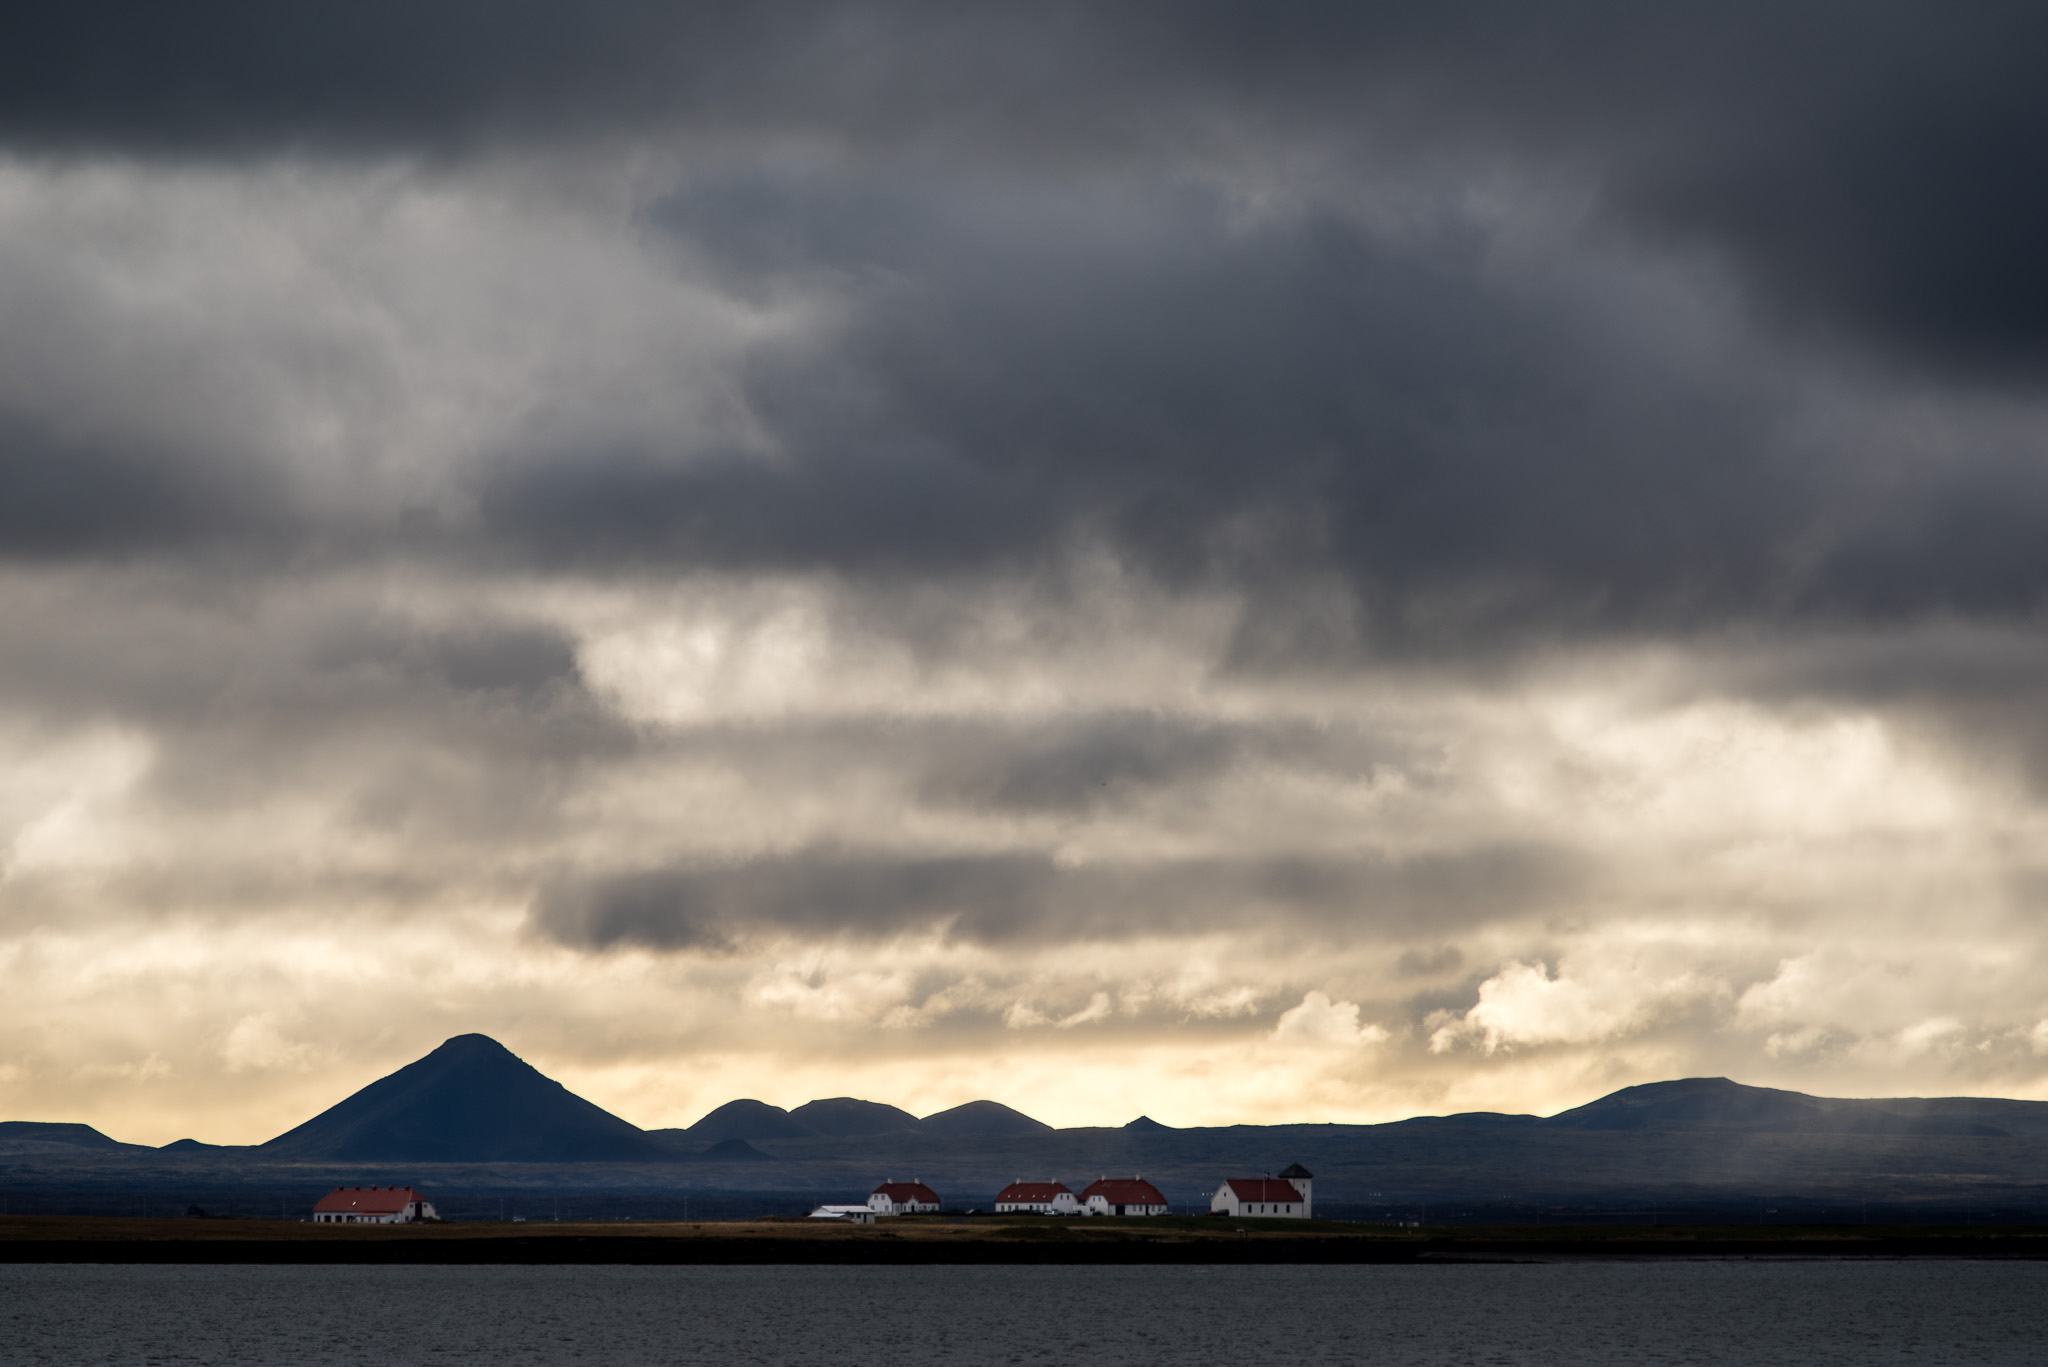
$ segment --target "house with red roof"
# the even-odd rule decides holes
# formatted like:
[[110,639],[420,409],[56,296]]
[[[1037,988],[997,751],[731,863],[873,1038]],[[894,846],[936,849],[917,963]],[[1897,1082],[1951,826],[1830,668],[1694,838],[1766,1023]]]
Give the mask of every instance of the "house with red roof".
[[1212,1197],[1211,1212],[1238,1217],[1310,1218],[1312,1210],[1308,1183],[1311,1175],[1297,1164],[1287,1171],[1301,1174],[1298,1179],[1288,1177],[1232,1178],[1222,1182]]
[[884,1181],[869,1197],[868,1206],[878,1215],[894,1215],[938,1211],[941,1205],[939,1198],[931,1188],[919,1181],[905,1182]]
[[1084,1208],[1090,1215],[1114,1215],[1151,1216],[1169,1214],[1169,1208],[1165,1198],[1153,1185],[1136,1176],[1126,1179],[1103,1176],[1084,1190],[1081,1200]]
[[1029,1182],[1019,1179],[1003,1189],[996,1197],[995,1210],[999,1213],[1027,1212],[1049,1215],[1074,1215],[1081,1213],[1081,1203],[1074,1193],[1062,1183],[1051,1181]]
[[314,1206],[313,1221],[317,1223],[387,1224],[416,1222],[438,1219],[434,1206],[411,1187],[357,1187],[337,1187]]

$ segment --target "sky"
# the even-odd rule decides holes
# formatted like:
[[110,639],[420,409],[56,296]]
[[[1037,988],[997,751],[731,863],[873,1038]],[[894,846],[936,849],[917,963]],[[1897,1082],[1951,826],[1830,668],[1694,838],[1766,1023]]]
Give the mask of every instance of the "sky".
[[985,1096],[1061,1125],[1382,1120],[1463,1110],[1554,1112],[1629,1084],[1702,1074],[1834,1095],[2048,1094],[2048,87],[2048,9],[1872,0],[1033,4],[195,0],[81,0],[18,18],[0,73],[0,1118],[85,1121],[130,1141],[260,1142],[454,1035],[479,1030],[635,1124],[686,1125],[725,1100],[864,1096],[924,1113]]

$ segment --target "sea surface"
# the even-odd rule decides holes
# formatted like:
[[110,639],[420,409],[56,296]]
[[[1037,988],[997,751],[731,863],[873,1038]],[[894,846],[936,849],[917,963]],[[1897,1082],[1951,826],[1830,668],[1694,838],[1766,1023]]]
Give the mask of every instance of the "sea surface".
[[0,1364],[85,1364],[785,1364],[1429,1364],[1856,1364],[2048,1364],[2048,1265],[2031,1263],[1706,1261],[1407,1267],[917,1267],[598,1267],[0,1266]]

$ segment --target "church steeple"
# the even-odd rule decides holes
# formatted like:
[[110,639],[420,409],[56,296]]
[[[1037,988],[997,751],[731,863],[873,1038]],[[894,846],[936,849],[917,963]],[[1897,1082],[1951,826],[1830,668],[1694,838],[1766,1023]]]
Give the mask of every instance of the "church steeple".
[[1278,1174],[1279,1178],[1287,1181],[1301,1193],[1303,1204],[1303,1214],[1305,1218],[1313,1218],[1312,1173],[1298,1163],[1294,1163]]

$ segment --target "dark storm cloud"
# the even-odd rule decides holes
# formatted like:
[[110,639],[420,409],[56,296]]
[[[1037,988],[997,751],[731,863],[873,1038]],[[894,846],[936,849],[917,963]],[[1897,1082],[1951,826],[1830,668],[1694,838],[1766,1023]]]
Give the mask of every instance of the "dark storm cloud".
[[677,729],[643,742],[643,752],[695,765],[741,767],[764,782],[799,789],[820,773],[889,773],[918,804],[932,811],[976,815],[1078,817],[1117,810],[1165,792],[1203,792],[1233,773],[1282,772],[1298,778],[1368,781],[1387,773],[1416,788],[1428,786],[1442,758],[1410,741],[1361,726],[1323,725],[1287,720],[1229,721],[1164,711],[1116,710],[1023,720],[995,716],[964,718],[779,720],[767,725],[703,725]]
[[[403,873],[332,870],[315,880],[372,891],[385,878],[397,893],[529,879],[519,843],[557,838],[580,786],[636,754],[638,733],[585,690],[570,641],[559,629],[478,606],[454,619],[344,592],[224,591],[209,573],[191,573],[144,586],[124,578],[35,590],[16,578],[0,596],[0,690],[8,718],[52,746],[107,730],[148,741],[130,799],[137,816],[166,823],[232,823],[268,809],[318,810],[334,829],[405,843],[415,851]],[[234,906],[268,897],[308,871],[298,863],[221,871],[200,858],[192,869],[148,860],[125,894],[136,905]]]
[[729,5],[489,3],[485,0],[441,0],[426,4],[265,4],[252,0],[208,0],[175,9],[118,0],[20,14],[0,66],[0,127],[27,146],[241,152],[297,145],[416,147],[529,128],[551,119],[608,123],[646,111],[656,80],[702,74],[721,37],[730,45],[745,7]]
[[211,727],[230,709],[243,723],[315,735],[347,729],[372,714],[414,712],[435,727],[450,727],[453,714],[522,710],[536,715],[585,699],[572,640],[557,627],[477,607],[454,620],[342,590],[296,598],[287,584],[275,592],[226,593],[203,571],[144,584],[117,578],[92,586],[55,585],[39,593],[21,588],[0,599],[0,630],[14,648],[0,653],[0,697],[45,724],[60,727],[105,717],[171,733]]
[[[449,841],[451,846],[420,855],[419,866],[451,886],[478,875],[458,848],[497,848],[508,839],[552,838],[564,824],[561,805],[580,782],[634,753],[633,731],[584,691],[570,643],[558,630],[517,620],[423,621],[361,609],[307,613],[307,622],[265,624],[247,634],[209,703],[211,711],[232,710],[234,723],[223,727],[206,714],[157,723],[161,749],[146,789],[153,799],[186,811],[235,810],[275,793],[301,793],[337,809],[339,822],[355,829]],[[484,879],[496,880],[521,862],[500,850]]]
[[260,470],[215,468],[221,463],[191,459],[173,451],[144,449],[132,442],[97,440],[60,431],[47,422],[0,410],[0,562],[122,557],[179,547],[274,543],[301,525],[276,482]]
[[[756,184],[724,177],[664,205],[661,221],[745,281],[773,272],[858,279],[850,321],[829,336],[759,353],[749,396],[778,446],[778,458],[594,458],[580,452],[503,467],[483,493],[488,522],[533,552],[589,562],[665,561],[738,567],[948,571],[1038,561],[1094,536],[1166,579],[1215,575],[1250,583],[1334,563],[1380,611],[1384,637],[1440,630],[1405,606],[1418,591],[1477,589],[1485,620],[1450,628],[1540,630],[1575,616],[1625,624],[1758,600],[1787,576],[1779,554],[1814,521],[1835,454],[1788,450],[1776,435],[1792,400],[1776,375],[1723,357],[1711,372],[1578,301],[1483,278],[1484,232],[1447,212],[1433,241],[1388,240],[1319,207],[1245,227],[1221,195],[1184,187],[885,186],[828,175]],[[803,256],[765,260],[775,242],[801,241]]]
[[756,351],[746,391],[777,453],[539,454],[499,466],[481,492],[490,529],[526,552],[582,564],[686,564],[890,575],[1030,567],[1095,538],[1167,581],[1216,576],[1251,593],[1245,657],[1292,611],[1301,572],[1335,568],[1353,590],[1354,648],[1434,650],[1572,634],[1701,629],[1739,618],[1883,620],[1943,610],[2004,614],[2032,610],[2044,593],[2035,549],[2048,525],[2048,472],[2027,455],[2035,427],[1957,413],[1923,445],[1887,429],[1882,390],[1807,370],[1797,354],[1766,345],[1704,347],[1656,314],[1676,301],[1602,284],[1546,287],[1489,267],[1502,230],[1447,206],[1399,231],[1371,227],[1314,198],[1248,221],[1225,192],[1157,181],[1071,184],[982,176],[936,185],[915,178],[759,169],[693,181],[654,214],[695,263],[712,265],[740,291],[825,288],[848,301],[845,320],[826,335]]
[[[1711,628],[1734,620],[1889,619],[1938,612],[2026,614],[2043,599],[2033,548],[2048,529],[2048,477],[2031,456],[2035,423],[1998,439],[1949,414],[1958,459],[1927,459],[1882,430],[1883,381],[1844,381],[1832,345],[1906,360],[1931,405],[1956,402],[1951,376],[2024,380],[2048,337],[2048,289],[2031,244],[2048,220],[2034,165],[2047,104],[2022,61],[2048,23],[2028,7],[1819,4],[1052,5],[1019,12],[924,4],[660,5],[277,6],[67,6],[36,17],[0,60],[0,138],[34,151],[226,157],[299,151],[434,159],[615,138],[690,146],[681,185],[647,217],[683,272],[747,299],[825,301],[820,322],[755,347],[738,382],[761,443],[529,430],[463,467],[479,520],[423,513],[401,529],[330,528],[323,545],[373,558],[392,547],[599,571],[790,570],[881,581],[1040,573],[1076,547],[1103,547],[1161,581],[1224,583],[1250,598],[1240,661]],[[4,531],[51,554],[191,541],[216,506],[188,498],[171,461],[28,447],[0,477],[31,492]],[[1671,293],[1629,292],[1646,254],[1721,261],[1778,334],[1693,345]],[[1594,207],[1593,227],[1513,268],[1500,264],[1547,195]],[[1336,613],[1302,614],[1302,584],[1335,574],[1348,588]],[[1473,185],[1505,185],[1489,218],[1465,202]],[[1261,174],[1306,165],[1263,201]]]
[[2033,5],[1820,0],[1647,6],[1604,0],[1540,7],[1483,0],[1464,3],[1038,5],[1023,11],[917,3],[658,4],[635,0],[578,3],[274,4],[221,0],[176,7],[102,0],[19,15],[0,63],[0,135],[19,146],[223,153],[294,147],[432,151],[524,140],[683,130],[721,139],[790,130],[869,145],[964,147],[974,159],[1081,161],[1312,141],[1373,152],[1460,147],[1568,165],[1602,178],[1623,217],[1728,254],[1763,303],[1946,365],[2031,368],[2048,349],[2048,274],[2033,248],[2048,229],[2048,107],[2031,60],[2048,38],[2048,14]]
[[1293,772],[1371,772],[1372,763],[1398,753],[1392,745],[1377,749],[1308,725],[1235,725],[1146,713],[1114,713],[1028,728],[988,726],[958,737],[931,756],[916,787],[922,797],[936,802],[984,810],[1063,814],[1113,806],[1147,793],[1209,782],[1238,764],[1262,762],[1283,764]]
[[544,936],[572,945],[727,951],[764,936],[883,938],[907,932],[940,931],[951,941],[970,944],[1056,943],[1277,926],[1399,941],[1412,935],[1439,935],[1542,909],[1581,884],[1586,872],[1575,857],[1561,850],[1524,846],[1494,846],[1406,860],[1290,856],[1199,859],[1114,866],[1067,867],[1036,851],[927,856],[817,846],[740,863],[560,877],[541,891],[530,912],[531,923]]

